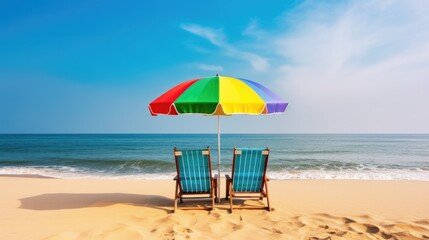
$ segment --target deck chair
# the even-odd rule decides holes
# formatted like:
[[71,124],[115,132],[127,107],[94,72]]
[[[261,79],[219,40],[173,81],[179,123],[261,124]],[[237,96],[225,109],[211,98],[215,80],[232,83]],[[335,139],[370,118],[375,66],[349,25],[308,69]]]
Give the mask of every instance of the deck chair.
[[177,209],[177,201],[178,197],[183,204],[184,195],[194,195],[194,197],[186,197],[189,199],[196,199],[206,197],[201,195],[208,194],[212,201],[211,207],[196,207],[180,208],[183,210],[201,209],[210,210],[214,209],[214,199],[217,194],[216,190],[217,182],[212,176],[210,158],[210,148],[199,150],[178,150],[175,146],[174,152],[177,174],[175,178],[176,184],[174,198],[174,213]]
[[[230,201],[230,210],[233,211],[233,208],[240,209],[264,209],[271,210],[269,201],[268,188],[268,183],[269,179],[266,175],[267,164],[270,150],[268,147],[266,149],[260,148],[238,148],[234,147],[233,161],[232,166],[232,176],[226,175],[226,199]],[[233,198],[258,198],[261,200],[266,197],[267,206],[259,207],[261,206],[247,206],[245,207],[241,206],[233,207]]]

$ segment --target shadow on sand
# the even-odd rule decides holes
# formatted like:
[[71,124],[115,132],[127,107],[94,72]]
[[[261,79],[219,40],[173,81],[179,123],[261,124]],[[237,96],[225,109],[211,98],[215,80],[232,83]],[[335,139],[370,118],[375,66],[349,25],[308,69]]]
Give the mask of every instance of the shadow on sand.
[[173,199],[157,195],[144,195],[136,194],[114,193],[53,193],[51,194],[44,194],[20,199],[21,203],[20,208],[32,210],[53,210],[72,209],[92,207],[104,207],[116,204],[126,204],[136,206],[149,207],[166,211],[168,213],[172,213]]
[[[157,195],[132,194],[120,193],[52,193],[50,194],[44,194],[20,199],[21,203],[20,208],[24,209],[41,211],[46,210],[56,210],[73,209],[95,207],[105,207],[117,204],[125,204],[139,207],[148,207],[165,211],[167,213],[173,213],[173,199]],[[185,200],[184,203],[179,204],[179,210],[183,207],[196,207],[209,206],[211,201],[203,200]],[[260,206],[262,203],[258,201],[253,201],[237,199],[233,201],[235,206],[243,206],[247,205]],[[215,208],[222,210],[229,210],[229,202],[222,199],[222,203],[215,204]]]

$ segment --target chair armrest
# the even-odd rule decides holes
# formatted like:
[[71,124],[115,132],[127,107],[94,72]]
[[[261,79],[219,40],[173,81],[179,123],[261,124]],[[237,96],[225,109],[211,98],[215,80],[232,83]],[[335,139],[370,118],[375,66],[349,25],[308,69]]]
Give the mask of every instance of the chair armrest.
[[178,176],[176,175],[173,180],[177,181],[178,180]]
[[228,181],[229,180],[232,178],[227,174],[226,173],[225,177]]
[[213,180],[217,180],[218,178],[218,174],[215,174],[214,177],[212,177]]

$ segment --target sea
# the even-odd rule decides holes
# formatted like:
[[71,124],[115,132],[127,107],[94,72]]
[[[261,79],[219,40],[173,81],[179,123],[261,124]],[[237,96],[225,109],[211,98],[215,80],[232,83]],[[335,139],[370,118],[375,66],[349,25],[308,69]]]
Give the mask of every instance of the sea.
[[[181,149],[200,149],[210,146],[213,174],[218,172],[217,134],[0,134],[0,175],[33,175],[69,179],[91,178],[112,179],[171,179],[175,176],[174,147]],[[271,179],[340,179],[395,180],[416,180],[429,181],[429,134],[221,134],[221,147],[220,170],[222,175],[230,173],[234,146],[239,147],[270,147],[270,153],[267,174]]]

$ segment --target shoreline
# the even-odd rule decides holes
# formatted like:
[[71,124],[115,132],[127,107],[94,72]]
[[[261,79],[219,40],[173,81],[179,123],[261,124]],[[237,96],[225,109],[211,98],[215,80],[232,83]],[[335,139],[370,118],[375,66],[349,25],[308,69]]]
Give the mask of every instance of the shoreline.
[[[276,172],[269,169],[268,177],[272,180],[280,181],[301,180],[345,180],[368,181],[418,181],[429,182],[429,175],[425,172],[414,171],[392,172],[387,171],[371,172],[347,171],[323,171],[311,170],[307,171],[303,170],[298,171],[294,170],[282,172]],[[155,173],[127,174],[115,175],[104,173],[93,174],[89,173],[66,172],[54,174],[48,173],[12,173],[5,171],[1,171],[0,167],[0,177],[14,177],[43,178],[66,179],[94,179],[117,180],[165,180],[172,180],[176,174],[175,172]],[[230,172],[222,172],[221,175],[230,174]]]
[[[66,179],[44,178],[30,176],[20,177],[0,176],[0,187],[3,191],[0,201],[0,211],[4,217],[0,218],[0,239],[83,239],[96,238],[131,239],[135,238],[168,239],[189,237],[199,239],[229,238],[234,239],[248,238],[289,239],[298,239],[314,237],[323,238],[329,237],[339,239],[383,239],[383,235],[407,239],[429,237],[429,181],[393,180],[273,180],[269,182],[270,201],[274,211],[254,210],[236,210],[232,214],[228,211],[229,203],[223,199],[212,212],[199,210],[182,211],[172,214],[173,204],[174,180],[100,179]],[[221,197],[224,197],[224,179],[221,181]],[[256,204],[250,202],[237,200],[237,204]],[[211,201],[203,201],[196,204],[205,204]]]
[[37,178],[46,179],[44,178],[49,179],[61,179],[59,178],[58,178],[46,176],[41,175],[37,174],[0,174],[0,177],[7,177],[24,178]]
[[[0,178],[26,178],[47,179],[51,179],[74,180],[108,180],[106,181],[115,180],[120,180],[143,181],[167,181],[171,180],[175,177],[171,174],[164,178],[166,179],[152,178],[143,178],[121,177],[89,177],[91,176],[85,177],[56,177],[46,176],[38,174],[0,174]],[[418,182],[429,182],[429,180],[411,179],[340,179],[342,178],[336,179],[319,179],[315,178],[311,179],[297,179],[299,178],[281,179],[273,178],[269,177],[271,181],[281,181],[279,182],[286,181],[376,181],[376,182],[380,181],[384,181],[388,182],[393,181]],[[225,174],[221,174],[222,176]]]

